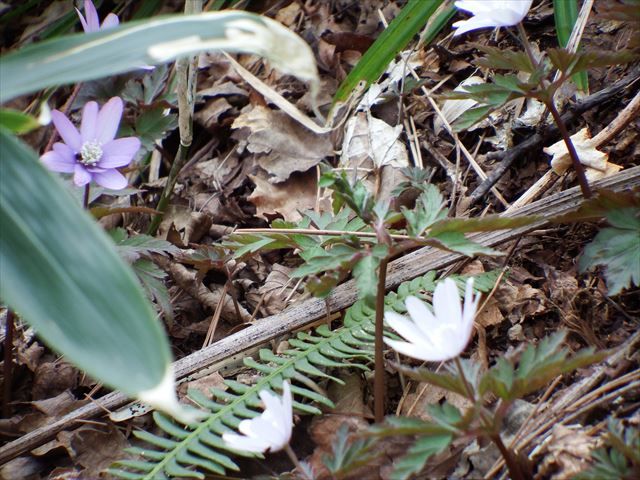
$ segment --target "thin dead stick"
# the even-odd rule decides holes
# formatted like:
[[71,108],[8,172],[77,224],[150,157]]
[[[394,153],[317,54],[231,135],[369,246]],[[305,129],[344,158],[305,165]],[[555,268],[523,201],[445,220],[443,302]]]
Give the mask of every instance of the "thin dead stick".
[[[310,299],[280,313],[257,321],[252,325],[205,348],[174,362],[176,377],[180,378],[190,375],[225,359],[298,329],[305,328],[326,316],[327,308],[332,312],[343,310],[357,301],[355,282],[351,280],[336,287],[327,299]],[[433,270],[440,270],[467,257],[461,254],[445,252],[432,247],[424,247],[389,263],[386,286],[387,290],[398,287],[401,283],[415,278]],[[0,465],[50,440],[58,433],[78,420],[92,418],[103,411],[95,405],[90,404],[79,408],[45,426],[32,431],[0,448]],[[575,210],[582,202],[582,195],[576,187],[525,206],[517,212],[523,215],[544,214],[550,216],[563,215]],[[470,239],[489,247],[494,247],[547,225],[547,221],[542,221],[516,229],[482,233],[470,235]],[[617,173],[594,183],[594,187],[620,191],[640,186],[640,166]],[[104,408],[113,410],[127,403],[129,398],[119,392],[113,392],[95,400]]]
[[[347,231],[335,230],[303,229],[257,228],[248,228],[244,229],[237,229],[233,232],[240,234],[247,233],[270,234],[297,234],[310,235],[333,236],[338,236],[345,235],[356,236],[364,238],[376,238],[376,232],[370,232]],[[397,234],[393,235],[390,234],[390,237],[395,240],[415,240],[415,237]]]
[[211,322],[204,341],[202,347],[203,348],[211,344],[215,334],[220,317],[225,298],[228,291],[229,283],[230,282],[226,282],[224,286],[219,300],[213,315],[212,314]]

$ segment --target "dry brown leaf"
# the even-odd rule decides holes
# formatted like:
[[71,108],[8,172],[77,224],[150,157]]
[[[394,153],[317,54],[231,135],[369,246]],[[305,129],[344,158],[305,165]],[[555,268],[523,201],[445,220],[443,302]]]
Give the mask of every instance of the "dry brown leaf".
[[56,362],[46,362],[39,365],[35,372],[32,388],[32,398],[37,400],[46,399],[61,394],[66,390],[75,388],[78,384],[79,372],[75,367],[63,361]]
[[233,108],[231,104],[223,97],[219,97],[214,99],[207,101],[204,107],[194,113],[194,119],[203,126],[209,130],[219,124],[219,118]]
[[256,216],[269,220],[280,214],[284,220],[296,222],[302,218],[300,212],[313,209],[316,203],[317,177],[315,169],[304,173],[293,174],[283,183],[274,184],[269,182],[266,174],[259,172],[255,175],[248,175],[257,187],[247,199],[256,206]]
[[281,182],[287,179],[294,172],[304,172],[315,166],[328,156],[333,154],[333,148],[328,135],[319,135],[309,131],[284,113],[260,106],[256,106],[248,112],[241,114],[234,122],[232,126],[235,130],[245,128],[249,130],[247,141],[246,150],[251,153],[257,154],[257,161],[259,165],[273,176],[272,181]]
[[294,269],[278,264],[274,264],[263,285],[256,291],[251,292],[247,294],[247,301],[254,306],[260,303],[260,314],[263,316],[273,315],[282,312],[288,304],[286,300],[290,301],[298,298],[301,294],[296,292],[292,294],[293,289],[297,283],[297,279],[291,279],[291,274]]
[[513,323],[517,323],[525,319],[525,317],[534,315],[546,311],[546,296],[542,291],[527,284],[522,284],[516,285],[509,282],[504,282],[495,293],[495,297],[501,310],[509,319]]
[[397,168],[402,168],[409,165],[406,148],[399,138],[403,130],[401,124],[393,127],[383,121],[364,112],[360,112],[355,116],[350,118],[346,125],[344,139],[342,145],[342,152],[340,163],[343,168],[379,168],[386,165],[391,165]]
[[568,426],[557,424],[553,428],[544,452],[544,456],[538,471],[538,478],[547,478],[555,480],[569,480],[589,465],[592,451],[596,446],[597,440],[587,434],[581,425],[572,425]]
[[210,390],[211,388],[215,388],[225,391],[227,388],[224,383],[224,378],[217,371],[197,379],[179,384],[178,393],[180,401],[184,399],[191,388],[199,391],[208,398],[212,400],[213,396]]
[[122,451],[131,446],[122,432],[113,425],[108,425],[99,429],[93,426],[84,426],[72,431],[61,431],[56,438],[67,451],[72,460],[78,465],[84,467],[82,478],[99,478],[100,473],[116,461],[122,459]]
[[399,415],[415,417],[425,420],[431,420],[431,416],[426,412],[429,405],[439,404],[444,400],[461,410],[465,410],[471,406],[471,401],[462,396],[444,389],[438,386],[426,383],[420,383],[416,385],[414,392],[406,395]]
[[159,228],[159,236],[166,239],[171,242],[180,247],[185,247],[190,243],[197,243],[203,236],[207,234],[212,222],[211,216],[203,212],[194,211],[189,208],[178,205],[171,205],[167,210]]
[[[622,169],[622,166],[608,162],[608,154],[597,149],[592,140],[589,130],[585,127],[570,137],[575,148],[581,163],[585,166],[585,172],[589,181],[593,181],[613,174]],[[573,164],[569,155],[564,141],[559,141],[549,147],[543,148],[544,152],[553,157],[550,163],[554,172],[560,176]]]

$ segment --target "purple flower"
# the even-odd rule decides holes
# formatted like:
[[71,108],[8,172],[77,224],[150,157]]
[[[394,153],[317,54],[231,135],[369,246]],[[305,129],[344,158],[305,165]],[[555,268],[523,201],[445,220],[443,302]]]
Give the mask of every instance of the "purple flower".
[[101,29],[107,29],[115,27],[119,25],[119,17],[113,13],[110,13],[106,16],[101,25],[99,19],[97,11],[91,0],[85,0],[84,5],[84,9],[86,17],[76,8],[77,13],[79,17],[85,33],[95,32]]
[[123,111],[123,101],[118,97],[112,97],[100,110],[96,102],[88,102],[83,109],[80,132],[63,113],[57,110],[51,112],[52,120],[63,142],[55,142],[52,150],[42,155],[41,159],[47,168],[55,172],[73,173],[75,185],[81,187],[93,181],[106,188],[116,190],[126,188],[127,180],[116,168],[128,165],[140,148],[140,140],[135,137],[115,138]]

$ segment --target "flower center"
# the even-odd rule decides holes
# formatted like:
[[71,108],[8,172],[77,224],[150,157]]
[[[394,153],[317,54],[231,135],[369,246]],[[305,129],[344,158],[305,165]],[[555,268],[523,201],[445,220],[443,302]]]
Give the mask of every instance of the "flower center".
[[96,141],[90,141],[84,143],[81,148],[79,162],[87,166],[93,166],[97,164],[103,155],[103,151],[101,147],[101,143]]

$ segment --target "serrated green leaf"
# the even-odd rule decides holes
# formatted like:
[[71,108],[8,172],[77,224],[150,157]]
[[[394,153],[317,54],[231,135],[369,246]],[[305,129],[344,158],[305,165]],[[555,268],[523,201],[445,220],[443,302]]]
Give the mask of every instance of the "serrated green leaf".
[[605,275],[610,295],[616,295],[633,284],[640,285],[640,210],[633,208],[626,208],[608,212],[607,218],[613,227],[604,228],[599,232],[591,243],[586,246],[579,262],[579,270],[583,272],[597,265],[602,265],[606,266]]
[[171,253],[176,253],[180,250],[168,241],[143,234],[135,235],[128,237],[125,230],[121,228],[117,228],[109,232],[109,234],[116,245],[119,253],[123,258],[129,262],[133,262],[139,259],[141,256],[153,253],[164,255]]
[[150,260],[140,259],[131,265],[133,269],[145,290],[149,298],[157,302],[160,311],[170,322],[173,318],[173,309],[170,298],[169,292],[163,280],[166,276],[166,273]]
[[438,188],[430,184],[428,184],[423,187],[419,196],[413,209],[402,208],[402,213],[407,222],[407,230],[410,236],[418,237],[422,235],[432,224],[445,218],[446,214],[444,199]]
[[441,246],[449,250],[469,256],[473,256],[479,254],[491,255],[498,256],[504,254],[501,252],[474,242],[466,238],[463,233],[449,231],[445,231],[434,235],[430,235],[428,239],[437,240]]
[[414,444],[410,447],[407,454],[394,462],[394,469],[390,478],[394,480],[405,480],[411,478],[416,474],[423,470],[426,464],[431,457],[444,451],[450,444],[453,439],[452,435],[434,435],[419,437]]
[[535,67],[533,66],[529,57],[524,51],[514,51],[501,49],[501,48],[472,43],[471,45],[483,52],[486,56],[476,61],[477,64],[486,68],[499,70],[500,69],[513,71],[514,70],[529,73],[533,73]]

